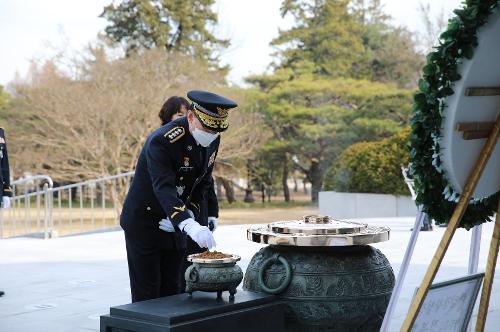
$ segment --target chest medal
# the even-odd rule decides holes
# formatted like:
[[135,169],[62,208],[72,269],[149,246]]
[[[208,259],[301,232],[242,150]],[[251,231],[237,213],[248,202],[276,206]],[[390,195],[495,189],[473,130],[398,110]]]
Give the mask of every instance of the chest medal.
[[185,186],[176,186],[178,196],[182,196],[183,192],[184,192]]
[[183,165],[180,169],[180,171],[187,172],[192,170],[193,168],[194,167],[190,166],[190,158],[186,156],[184,156],[183,159]]

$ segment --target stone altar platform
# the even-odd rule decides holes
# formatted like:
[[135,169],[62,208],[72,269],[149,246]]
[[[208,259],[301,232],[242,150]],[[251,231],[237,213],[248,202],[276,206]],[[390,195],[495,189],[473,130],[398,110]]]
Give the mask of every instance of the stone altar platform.
[[234,300],[230,301],[228,292],[224,292],[221,300],[216,300],[216,293],[194,292],[192,298],[187,294],[182,294],[118,306],[110,307],[110,314],[101,316],[100,325],[100,332],[140,332],[144,331],[153,332],[186,332],[190,331],[245,332],[279,332],[284,331],[284,305],[273,296],[260,294],[244,291],[238,291]]

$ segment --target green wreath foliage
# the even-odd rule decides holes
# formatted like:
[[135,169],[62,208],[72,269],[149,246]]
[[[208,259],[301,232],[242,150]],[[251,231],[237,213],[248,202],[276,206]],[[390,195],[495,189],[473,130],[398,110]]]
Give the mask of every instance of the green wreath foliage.
[[[461,79],[458,67],[464,59],[471,59],[478,44],[477,34],[479,29],[498,8],[500,0],[467,0],[463,7],[454,11],[455,16],[449,20],[447,30],[440,35],[440,43],[427,57],[426,63],[423,69],[423,78],[419,80],[419,90],[414,97],[413,115],[411,124],[412,132],[410,136],[411,146],[410,153],[411,171],[414,177],[415,187],[417,194],[416,203],[432,218],[439,224],[446,224],[451,218],[460,194],[453,191],[446,178],[442,169],[439,141],[442,118],[445,110],[445,104],[446,98],[454,93],[453,87],[455,82]],[[500,192],[479,200],[471,200],[459,226],[468,229],[485,222],[489,221],[496,211]]]

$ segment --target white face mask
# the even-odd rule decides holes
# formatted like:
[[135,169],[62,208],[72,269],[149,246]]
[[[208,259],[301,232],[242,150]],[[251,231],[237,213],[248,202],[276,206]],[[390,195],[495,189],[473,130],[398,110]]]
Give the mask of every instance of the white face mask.
[[208,147],[219,135],[219,133],[215,134],[212,134],[198,129],[194,129],[192,132],[193,137],[194,137],[198,144],[202,145],[204,147]]

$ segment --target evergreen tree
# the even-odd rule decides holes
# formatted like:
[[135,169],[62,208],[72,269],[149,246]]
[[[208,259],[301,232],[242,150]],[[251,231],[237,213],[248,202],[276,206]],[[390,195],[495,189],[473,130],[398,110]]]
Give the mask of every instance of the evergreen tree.
[[261,154],[274,154],[275,169],[282,169],[283,192],[287,192],[285,177],[289,175],[287,170],[300,170],[312,185],[311,200],[316,201],[325,177],[325,171],[348,146],[361,141],[377,141],[394,135],[408,125],[413,90],[400,88],[414,85],[422,58],[416,49],[412,36],[406,29],[392,27],[388,22],[390,18],[383,11],[379,0],[283,0],[281,15],[293,15],[296,23],[291,29],[282,32],[272,43],[277,49],[273,74],[250,77],[246,80],[260,89],[261,96],[256,103],[256,108],[273,137],[262,149]]
[[411,104],[412,90],[397,88],[393,85],[360,80],[348,79],[327,80],[311,76],[282,82],[263,92],[255,99],[254,108],[259,114],[264,124],[273,134],[261,150],[261,155],[266,156],[266,164],[272,159],[275,164],[274,168],[281,171],[273,174],[282,177],[283,191],[287,190],[285,180],[291,170],[296,169],[302,172],[308,182],[312,185],[311,198],[313,202],[317,201],[319,192],[322,188],[325,171],[346,147],[354,143],[362,141],[376,141],[393,135],[408,126]]
[[389,24],[391,17],[383,12],[383,8],[379,0],[351,0],[351,15],[353,15],[362,28],[362,33],[361,37],[364,45],[364,56],[359,66],[362,76],[374,81],[389,82],[396,82],[401,86],[415,86],[420,74],[420,69],[423,64],[423,55],[417,49],[416,40],[411,32],[405,28],[401,27],[395,27]]
[[218,66],[218,49],[229,46],[229,41],[215,37],[210,30],[216,25],[218,20],[217,15],[212,9],[215,0],[124,0],[118,4],[111,4],[105,7],[100,16],[108,20],[109,24],[105,29],[106,35],[112,40],[125,46],[127,55],[145,49],[160,47],[165,48],[167,52],[178,51],[189,54],[198,59],[204,60],[214,66]]
[[276,46],[278,61],[275,69],[290,69],[293,77],[309,72],[329,78],[347,77],[387,82],[396,82],[402,86],[415,85],[422,63],[423,57],[417,50],[414,38],[407,29],[389,25],[390,16],[384,14],[380,0],[284,0],[281,9],[281,15],[292,15],[296,22],[295,26],[285,31],[280,31],[280,35],[272,41],[272,45]]
[[284,0],[281,9],[282,16],[293,15],[296,25],[287,31],[280,31],[280,35],[271,44],[278,47],[278,57],[280,61],[278,68],[291,68],[296,73],[310,72],[329,77],[352,77],[357,70],[356,66],[363,56],[364,48],[360,37],[362,32],[361,27],[353,16],[348,13],[349,0],[317,0],[313,1],[301,0]]

